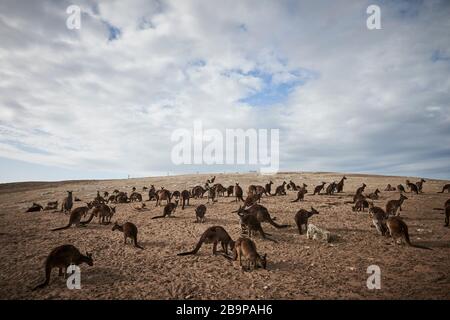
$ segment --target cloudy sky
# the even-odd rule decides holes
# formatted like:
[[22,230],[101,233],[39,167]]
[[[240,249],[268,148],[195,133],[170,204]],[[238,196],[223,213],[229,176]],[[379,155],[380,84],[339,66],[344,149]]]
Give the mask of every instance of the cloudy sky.
[[[161,0],[111,1],[76,0],[68,1],[45,1],[1,0],[0,5],[0,181],[49,180],[92,178],[119,178],[192,172],[245,171],[254,168],[247,166],[175,166],[170,157],[174,143],[170,139],[173,130],[192,127],[194,120],[202,120],[205,127],[223,130],[230,128],[280,128],[280,170],[358,172],[450,178],[450,1],[294,1],[165,1]],[[76,3],[81,9],[81,30],[71,30],[66,27],[67,7]],[[371,3],[381,7],[381,30],[368,30],[366,9]]]

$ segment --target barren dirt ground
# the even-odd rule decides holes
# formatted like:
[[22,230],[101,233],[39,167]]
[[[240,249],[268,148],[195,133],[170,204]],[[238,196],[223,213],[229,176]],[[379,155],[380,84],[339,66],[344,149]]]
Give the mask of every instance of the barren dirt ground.
[[[216,182],[227,186],[239,182],[245,192],[249,184],[265,184],[271,178],[275,187],[285,181],[293,180],[297,184],[308,183],[308,193],[304,202],[291,203],[297,192],[288,192],[287,196],[263,198],[261,202],[279,222],[291,224],[288,229],[276,229],[265,223],[262,227],[279,242],[275,243],[254,237],[259,252],[268,255],[268,269],[245,272],[221,256],[212,256],[212,245],[204,245],[196,256],[177,257],[176,253],[193,249],[204,229],[214,225],[222,225],[235,240],[240,236],[240,227],[237,215],[231,212],[239,207],[231,198],[220,198],[217,204],[207,204],[206,222],[202,224],[194,223],[196,205],[206,203],[206,199],[191,199],[191,206],[182,211],[179,206],[173,218],[150,220],[151,216],[162,214],[163,207],[155,207],[155,202],[146,202],[149,210],[140,212],[134,211],[129,204],[118,204],[114,220],[135,222],[139,229],[138,240],[145,250],[136,249],[129,244],[123,245],[123,233],[111,231],[112,225],[99,225],[96,219],[86,227],[54,232],[49,230],[67,224],[68,216],[58,212],[23,213],[32,202],[44,203],[65,198],[65,190],[74,190],[74,195],[85,201],[93,200],[97,190],[111,192],[116,188],[130,193],[133,186],[148,200],[141,187],[153,184],[158,189],[162,186],[172,191],[202,185],[210,175],[198,175],[103,181],[75,181],[48,183],[21,183],[0,185],[0,299],[9,299],[402,299],[450,299],[450,229],[444,227],[444,214],[432,208],[441,207],[450,195],[437,193],[447,181],[429,180],[424,184],[424,194],[414,195],[408,192],[401,216],[408,225],[412,242],[431,247],[432,251],[392,244],[392,239],[378,236],[367,213],[353,213],[350,204],[344,204],[364,181],[367,185],[366,194],[378,188],[382,191],[380,199],[374,203],[384,208],[387,200],[399,198],[399,192],[382,192],[388,182],[394,186],[405,181],[406,177],[391,177],[348,174],[343,194],[330,196],[322,195],[312,196],[313,187],[323,181],[330,182],[341,178],[343,174],[321,173],[280,173],[274,176],[262,176],[255,174],[217,174]],[[73,244],[80,249],[93,252],[94,266],[81,265],[81,290],[68,290],[63,278],[57,276],[57,269],[53,270],[50,285],[42,290],[31,292],[30,288],[44,280],[43,262],[53,248],[63,244]],[[309,209],[312,205],[321,213],[311,218],[309,222],[337,234],[337,241],[330,243],[321,243],[299,235],[294,225],[294,215],[301,208]],[[367,269],[371,264],[381,267],[381,290],[367,290]],[[75,202],[76,207],[85,203]],[[420,179],[409,177],[414,182]]]

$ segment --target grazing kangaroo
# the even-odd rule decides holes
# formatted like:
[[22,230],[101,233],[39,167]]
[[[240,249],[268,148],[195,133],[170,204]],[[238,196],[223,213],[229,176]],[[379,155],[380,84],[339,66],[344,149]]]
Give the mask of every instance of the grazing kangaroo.
[[154,206],[159,206],[162,200],[166,200],[167,202],[167,204],[169,204],[171,200],[171,194],[169,190],[164,189],[164,187],[162,187],[160,191],[159,189],[156,193],[156,205]]
[[73,210],[70,215],[68,224],[65,226],[53,229],[51,229],[51,231],[55,231],[69,229],[72,225],[76,225],[74,227],[85,226],[85,223],[81,222],[82,217],[85,216],[92,207],[91,203],[87,203],[87,205],[82,207],[79,207]]
[[344,180],[348,179],[344,176],[343,177],[336,185],[336,193],[340,193],[343,192],[344,184]]
[[250,207],[257,203],[258,202],[260,202],[261,196],[261,194],[256,194],[250,193],[247,197],[244,202],[244,207]]
[[58,201],[54,201],[52,202],[48,202],[45,208],[43,209],[46,210],[57,210],[58,206]]
[[302,184],[304,185],[300,188],[299,189],[297,194],[297,198],[294,200],[290,202],[294,202],[303,201],[304,199],[305,194],[308,192],[306,188],[307,186],[306,184]]
[[397,217],[389,217],[386,222],[389,232],[395,243],[399,243],[396,241],[403,238],[408,245],[412,247],[423,249],[432,250],[432,249],[427,247],[418,245],[416,244],[412,244],[409,237],[408,228],[406,224],[401,218]]
[[156,200],[156,190],[154,186],[155,185],[151,185],[151,186],[148,192],[148,197],[149,197],[148,201]]
[[273,183],[272,181],[268,181],[270,182],[265,185],[265,190],[266,194],[271,195],[271,188]]
[[130,200],[130,202],[142,202],[142,195],[140,193],[136,192],[132,192],[132,193],[129,198]]
[[284,181],[283,180],[283,184],[277,187],[275,191],[275,196],[279,196],[286,195],[285,185],[288,184]]
[[235,188],[235,202],[238,202],[238,200],[244,202],[246,201],[243,198],[243,191],[241,187],[240,188],[239,183],[236,183]]
[[89,218],[84,224],[88,223],[92,220],[94,216],[98,217],[98,223],[101,224],[108,224],[110,223],[113,216],[116,211],[116,207],[112,207],[105,204],[101,204],[96,206],[95,206]]
[[192,197],[196,198],[203,198],[204,194],[207,190],[201,186],[195,186],[192,190]]
[[335,191],[336,186],[336,182],[333,182],[329,184],[326,189],[326,194],[328,195],[332,195]]
[[240,218],[241,223],[241,227],[242,233],[247,233],[250,238],[254,233],[258,232],[265,239],[275,242],[277,242],[276,240],[266,237],[271,235],[269,234],[264,232],[262,228],[261,223],[257,218],[255,215],[250,214],[246,214],[238,211],[237,215],[238,214]]
[[402,194],[401,194],[399,199],[397,200],[391,200],[387,202],[386,207],[386,212],[388,215],[399,215],[399,213],[397,214],[397,210],[402,211],[402,209],[401,207],[405,199],[406,201],[408,198]]
[[320,196],[320,193],[324,187],[326,183],[327,182],[322,182],[322,184],[317,186],[314,188],[314,192],[313,195],[319,194]]
[[195,210],[196,215],[196,219],[195,223],[203,223],[205,220],[205,214],[207,209],[205,205],[201,204]]
[[38,212],[43,210],[43,208],[40,204],[34,203],[33,203],[31,207],[26,210],[26,212]]
[[127,238],[131,239],[135,247],[141,249],[145,249],[139,245],[137,241],[137,237],[138,231],[137,226],[130,222],[126,222],[122,225],[119,225],[116,221],[112,229],[112,231],[118,230],[124,233],[124,244],[128,243],[127,242]]
[[376,200],[380,198],[379,197],[380,190],[377,188],[374,192],[369,194],[368,197],[368,198],[372,200]]
[[448,194],[449,192],[450,194],[450,184],[447,184],[443,186],[442,191],[438,192],[439,193],[444,193],[446,190]]
[[265,253],[261,258],[261,255],[257,252],[256,245],[251,239],[244,237],[240,237],[235,243],[233,251],[233,260],[238,260],[240,265],[243,270],[244,268],[242,262],[242,258],[247,259],[247,270],[251,271],[255,269],[259,266],[266,270],[267,262],[267,256]]
[[419,180],[421,181],[416,182],[416,185],[418,189],[419,193],[423,193],[423,183],[427,182],[423,179]]
[[366,211],[363,209],[368,208],[369,208],[369,203],[366,199],[362,198],[362,199],[357,200],[355,204],[352,208],[353,211],[355,212],[360,211],[364,211],[362,212]]
[[173,213],[174,213],[178,205],[178,200],[174,200],[176,201],[174,203],[170,202],[167,204],[165,206],[163,210],[163,215],[159,216],[152,217],[151,219],[155,219],[167,217],[173,217],[172,214]]
[[61,209],[61,212],[67,213],[65,212],[70,212],[73,206],[73,191],[67,191],[68,195],[67,196],[63,201]]
[[388,229],[387,231],[386,220],[388,219],[388,215],[382,208],[374,206],[371,202],[370,205],[369,213],[372,218],[373,225],[374,225],[378,233],[383,236],[387,234]]
[[187,190],[183,190],[181,193],[182,209],[183,211],[185,206],[189,206],[190,194],[191,193]]
[[230,185],[231,186],[228,186],[226,190],[227,192],[227,197],[229,197],[233,195],[234,190],[234,186]]
[[43,288],[49,284],[50,280],[51,272],[53,268],[59,268],[59,276],[63,275],[63,269],[64,271],[64,276],[67,268],[72,264],[79,265],[83,263],[93,266],[93,262],[92,255],[86,251],[86,255],[81,254],[79,250],[75,246],[66,244],[55,248],[50,253],[46,259],[45,264],[45,281],[32,289],[33,291],[39,289]]
[[117,193],[117,194],[115,198],[115,202],[118,203],[127,203],[129,202],[129,198],[127,193],[125,192],[121,192]]
[[413,192],[417,194],[419,194],[418,188],[416,184],[412,183],[408,180],[406,180],[406,184],[408,188],[409,188],[411,193]]
[[245,206],[241,206],[238,210],[233,212],[234,213],[243,214],[247,215],[250,214],[255,216],[260,223],[266,222],[270,224],[276,228],[286,228],[290,226],[288,225],[281,225],[276,223],[272,218],[266,207],[263,206],[258,204],[256,204],[245,210]]
[[385,187],[384,191],[396,191],[396,188],[391,186],[391,184],[388,184],[386,188]]
[[217,197],[222,196],[224,196],[224,193],[228,190],[221,184],[220,183],[213,185],[213,187],[211,188],[215,189],[215,190]]
[[179,199],[181,195],[182,194],[178,191],[174,191],[172,194],[172,198],[177,199],[175,200],[179,200]]
[[308,219],[315,214],[319,214],[319,212],[312,207],[311,206],[311,211],[308,211],[304,209],[300,209],[296,214],[294,219],[298,229],[300,235],[302,235],[302,225],[305,225],[307,231],[308,227]]
[[402,184],[399,184],[397,187],[398,191],[401,193],[406,193],[406,191]]
[[230,236],[224,228],[220,226],[212,226],[207,229],[202,235],[196,246],[192,251],[180,253],[177,254],[178,256],[193,255],[197,253],[201,247],[203,243],[208,244],[213,244],[213,254],[216,255],[217,251],[217,247],[218,243],[220,243],[225,254],[228,254],[228,246],[232,251],[234,248],[234,242]]

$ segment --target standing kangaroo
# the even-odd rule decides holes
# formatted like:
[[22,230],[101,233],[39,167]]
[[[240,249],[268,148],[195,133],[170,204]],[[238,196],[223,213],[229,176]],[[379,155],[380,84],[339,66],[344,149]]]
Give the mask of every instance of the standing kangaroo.
[[365,212],[364,211],[365,208],[369,208],[369,202],[365,199],[363,198],[356,200],[355,204],[352,208],[352,209],[354,212],[361,211]]
[[201,204],[195,209],[196,217],[196,223],[203,223],[205,220],[205,214],[207,209],[205,205]]
[[183,190],[181,193],[182,209],[183,211],[185,206],[189,206],[190,194],[188,190]]
[[333,182],[329,184],[326,189],[326,194],[329,195],[333,195],[333,194],[335,191],[336,186],[336,182]]
[[226,190],[227,194],[227,197],[229,197],[233,195],[234,190],[234,186],[233,185],[229,185],[231,186],[228,186]]
[[406,224],[401,218],[397,217],[389,217],[386,223],[389,230],[389,232],[395,243],[397,243],[398,239],[402,239],[403,238],[405,240],[406,244],[412,247],[423,249],[432,250],[432,249],[427,247],[414,244],[411,243],[409,237],[408,228]]
[[406,180],[406,184],[408,188],[409,188],[411,193],[413,192],[417,194],[419,194],[419,192],[418,188],[416,184],[412,183],[408,180]]
[[373,225],[374,225],[379,234],[383,236],[386,235],[387,231],[386,221],[388,217],[388,215],[382,208],[374,206],[372,202],[370,205],[369,213],[372,218]]
[[235,202],[238,202],[238,200],[244,202],[246,201],[243,198],[243,190],[239,185],[239,183],[236,183],[235,186]]
[[419,193],[423,193],[423,183],[427,182],[422,178],[420,181],[416,182],[416,185],[418,189]]
[[68,195],[67,196],[63,201],[62,203],[61,212],[68,213],[66,212],[70,212],[73,206],[73,191],[67,191]]
[[315,214],[319,214],[319,212],[312,207],[311,206],[311,211],[308,211],[304,209],[300,209],[296,214],[294,219],[298,229],[300,235],[302,235],[302,225],[305,225],[307,231],[308,227],[308,219]]
[[271,195],[271,187],[273,183],[272,181],[268,181],[270,182],[266,184],[265,187],[265,192],[269,195]]
[[336,193],[340,193],[343,192],[344,184],[344,180],[348,179],[344,176],[343,177],[336,185]]
[[112,231],[118,230],[124,233],[124,244],[128,243],[127,242],[127,238],[131,239],[135,247],[141,249],[145,249],[139,245],[137,241],[137,237],[138,231],[137,226],[130,222],[126,222],[122,225],[119,225],[116,221],[112,229]]
[[203,243],[208,244],[213,244],[213,254],[215,255],[217,252],[217,246],[220,241],[224,253],[228,255],[228,246],[232,251],[234,247],[234,242],[230,236],[224,228],[220,226],[212,226],[207,229],[202,235],[195,248],[191,251],[177,254],[178,256],[193,255],[197,253],[201,247]]
[[368,198],[372,200],[376,200],[379,199],[379,193],[381,193],[379,189],[377,188],[374,192],[369,194],[368,197]]
[[75,246],[66,244],[55,248],[50,253],[46,259],[45,264],[45,281],[32,289],[34,292],[34,290],[43,288],[49,284],[50,280],[51,272],[53,268],[59,268],[59,276],[63,275],[63,269],[65,274],[65,270],[72,264],[79,265],[83,263],[93,266],[93,262],[92,255],[86,251],[86,255],[81,254],[79,250]]
[[326,183],[327,182],[322,182],[322,184],[317,186],[314,188],[314,192],[313,195],[319,194],[320,196],[320,193],[324,187]]
[[235,243],[233,251],[233,260],[238,260],[240,266],[244,269],[242,262],[242,258],[247,259],[247,270],[251,271],[255,269],[259,266],[266,270],[267,260],[267,255],[265,254],[262,256],[258,254],[255,243],[251,239],[244,237],[240,237]]
[[175,203],[170,203],[166,204],[163,210],[163,215],[153,217],[150,219],[155,219],[167,217],[173,217],[172,214],[173,213],[174,213],[178,205],[178,200],[175,200]]
[[406,191],[402,184],[399,184],[397,187],[398,191],[401,193],[406,193]]
[[81,218],[87,214],[88,212],[92,207],[91,203],[87,203],[87,205],[82,207],[79,207],[73,210],[70,215],[68,224],[65,226],[53,229],[50,230],[52,231],[56,231],[60,230],[69,229],[72,225],[76,225],[74,227],[85,226],[86,222],[81,222]]
[[162,200],[166,200],[167,202],[167,204],[169,204],[171,200],[171,195],[170,191],[165,189],[162,187],[160,191],[159,189],[156,193],[156,205],[154,206],[159,206]]
[[275,196],[279,196],[286,195],[286,192],[285,187],[286,183],[287,182],[283,181],[282,185],[278,186],[275,191]]
[[399,215],[399,213],[397,214],[397,210],[402,211],[402,209],[401,207],[405,199],[406,201],[408,198],[402,194],[401,194],[399,199],[397,200],[391,200],[387,202],[386,207],[386,212],[388,215]]
[[297,195],[297,198],[294,200],[290,202],[294,202],[303,201],[304,199],[305,194],[308,192],[306,188],[307,186],[307,185],[303,183],[303,186],[299,188]]
[[266,237],[271,235],[269,234],[264,232],[262,228],[261,223],[254,214],[245,214],[245,212],[240,211],[242,212],[237,211],[239,212],[237,213],[240,218],[241,222],[241,228],[243,233],[247,233],[250,238],[254,233],[258,232],[263,238],[274,242],[278,242],[276,240]]

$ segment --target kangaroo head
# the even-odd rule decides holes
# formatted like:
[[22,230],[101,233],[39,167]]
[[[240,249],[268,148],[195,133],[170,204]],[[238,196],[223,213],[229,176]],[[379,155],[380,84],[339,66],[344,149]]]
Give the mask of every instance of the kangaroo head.
[[114,231],[120,229],[120,226],[117,221],[113,224],[115,225],[112,227],[112,231]]
[[343,180],[346,180],[347,179],[346,176],[343,176]]
[[67,190],[68,196],[72,196],[73,191],[68,191]]
[[375,191],[375,193],[381,193],[381,191],[377,188]]
[[319,212],[311,206],[311,214],[319,214]]
[[89,266],[93,266],[93,264],[92,253],[90,253],[86,251],[85,260],[85,261]]
[[286,181],[283,181],[282,186],[283,184],[283,186],[287,184]]
[[269,184],[272,185],[273,183],[273,181],[270,181]]

